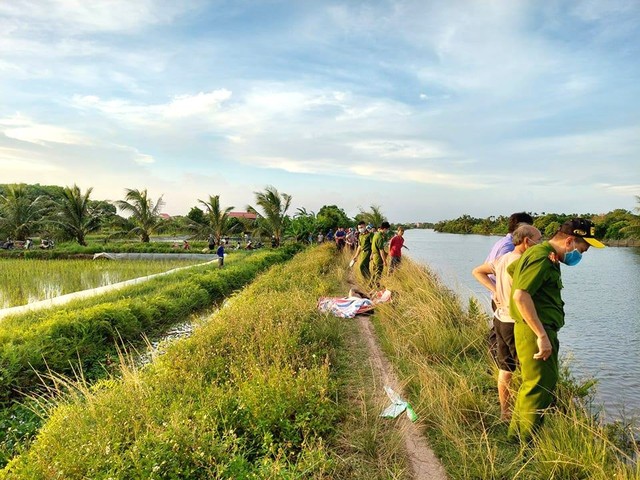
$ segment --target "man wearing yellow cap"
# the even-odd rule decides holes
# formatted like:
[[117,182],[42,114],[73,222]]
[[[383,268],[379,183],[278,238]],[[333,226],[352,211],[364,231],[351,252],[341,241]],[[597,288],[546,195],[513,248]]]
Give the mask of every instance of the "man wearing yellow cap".
[[553,403],[555,388],[559,374],[558,354],[559,346],[557,332],[564,324],[560,262],[570,266],[576,265],[589,247],[604,248],[603,244],[594,238],[595,228],[591,221],[579,217],[566,221],[550,240],[528,249],[519,260],[508,267],[513,279],[510,307],[510,315],[515,321],[514,332],[517,355],[521,366],[522,383],[518,392],[509,429],[509,437],[528,441],[533,433],[542,423],[544,411]]

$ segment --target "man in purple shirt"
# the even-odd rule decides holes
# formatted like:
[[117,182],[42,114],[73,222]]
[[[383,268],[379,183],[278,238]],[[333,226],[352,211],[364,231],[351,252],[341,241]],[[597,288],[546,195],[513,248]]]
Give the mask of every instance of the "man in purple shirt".
[[[515,247],[513,241],[513,233],[519,224],[523,224],[533,225],[533,218],[527,212],[516,212],[509,217],[508,226],[508,231],[507,235],[496,242],[493,246],[484,263],[492,263],[505,254],[513,251]],[[497,359],[497,342],[495,330],[492,325],[489,335],[489,349],[493,359]],[[491,308],[494,313],[497,309],[497,307],[492,296]],[[495,285],[495,276],[489,274],[489,277]]]

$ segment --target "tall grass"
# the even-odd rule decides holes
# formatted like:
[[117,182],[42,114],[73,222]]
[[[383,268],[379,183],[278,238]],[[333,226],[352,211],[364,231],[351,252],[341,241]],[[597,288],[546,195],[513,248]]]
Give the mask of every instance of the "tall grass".
[[[388,450],[380,457],[376,447],[387,434],[377,418],[362,420],[366,402],[357,401],[363,383],[353,373],[367,377],[361,344],[344,354],[357,338],[354,323],[321,314],[316,309],[317,298],[344,289],[342,273],[336,270],[334,248],[321,247],[308,250],[284,266],[276,266],[243,291],[187,339],[174,344],[145,368],[138,369],[124,359],[120,377],[89,386],[80,381],[66,383],[64,399],[50,404],[50,416],[30,450],[14,459],[0,475],[2,479],[105,478],[121,479],[140,478],[270,478],[277,479],[404,478],[401,464]],[[368,439],[359,439],[353,433],[364,433]]]
[[199,263],[193,260],[163,259],[159,260],[96,261],[85,259],[61,260],[5,259],[0,259],[0,309],[52,298],[61,295],[111,284],[134,278],[170,270],[179,267]]
[[[397,273],[385,279],[386,286],[396,293],[394,302],[379,309],[375,317],[377,329],[388,353],[408,384],[412,403],[425,424],[425,431],[451,477],[457,479],[621,479],[640,478],[640,470],[606,433],[607,429],[592,418],[573,395],[585,393],[566,376],[561,380],[558,409],[549,415],[546,424],[531,446],[524,447],[510,443],[506,439],[507,425],[501,422],[496,388],[496,371],[489,358],[486,345],[487,319],[472,302],[467,312],[462,308],[458,298],[427,270],[407,260]],[[519,379],[516,374],[514,389],[518,387]]]
[[23,394],[41,389],[46,384],[51,385],[50,374],[73,375],[80,371],[88,381],[103,377],[113,368],[112,358],[116,356],[116,345],[143,345],[145,336],[153,338],[176,323],[186,320],[190,314],[208,307],[250,282],[257,274],[273,264],[288,259],[295,251],[286,248],[252,253],[240,253],[222,269],[209,265],[176,272],[164,277],[157,277],[146,283],[96,297],[75,301],[64,306],[5,318],[1,321],[0,336],[0,467],[12,456],[33,433],[40,421],[23,405]]

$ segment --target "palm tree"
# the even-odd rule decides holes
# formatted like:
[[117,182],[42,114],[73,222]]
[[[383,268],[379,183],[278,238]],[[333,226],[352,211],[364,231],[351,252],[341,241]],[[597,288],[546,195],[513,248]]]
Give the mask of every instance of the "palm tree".
[[267,186],[263,192],[255,192],[257,205],[261,207],[263,213],[261,214],[253,207],[249,206],[247,209],[256,213],[261,216],[258,228],[274,236],[277,244],[280,245],[287,218],[286,213],[290,205],[292,199],[291,195],[284,193],[279,193],[275,187],[271,186]]
[[52,222],[62,228],[67,234],[76,239],[80,245],[86,246],[86,242],[85,238],[87,234],[100,228],[100,218],[96,215],[91,213],[89,197],[94,187],[89,187],[83,195],[78,185],[72,187],[64,187],[61,200],[58,205],[58,211],[56,217]]
[[381,210],[381,207],[377,205],[370,205],[371,212],[367,212],[361,209],[359,214],[357,216],[358,219],[363,221],[376,227],[380,227],[381,223],[387,220]]
[[135,226],[126,233],[131,234],[139,235],[142,242],[147,243],[150,241],[150,235],[161,230],[163,226],[160,216],[160,211],[165,204],[161,195],[155,204],[148,196],[147,190],[125,189],[126,193],[125,200],[119,200],[115,202],[117,207],[126,212],[131,214],[129,219]]
[[24,185],[8,185],[6,195],[0,195],[0,230],[4,230],[15,240],[23,241],[37,229],[40,224],[41,219],[46,209],[45,201],[45,197],[39,196],[31,200]]
[[220,195],[211,196],[211,194],[208,201],[198,200],[205,207],[205,218],[209,224],[202,226],[198,225],[199,234],[213,234],[217,244],[219,244],[222,237],[223,237],[232,230],[229,214],[235,207],[231,206],[222,210],[220,206]]

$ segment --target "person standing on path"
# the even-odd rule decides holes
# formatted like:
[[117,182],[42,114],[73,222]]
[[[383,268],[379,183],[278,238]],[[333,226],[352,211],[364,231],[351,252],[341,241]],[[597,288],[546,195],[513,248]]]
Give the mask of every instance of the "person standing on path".
[[224,265],[224,254],[225,254],[224,250],[224,246],[226,242],[222,240],[217,250],[218,260],[218,265],[221,269]]
[[382,275],[384,268],[387,264],[387,257],[388,255],[384,248],[386,234],[390,227],[389,222],[383,221],[377,231],[373,236],[371,243],[372,282],[377,288],[379,285],[379,281]]
[[359,234],[358,241],[358,246],[354,254],[352,261],[357,262],[360,273],[364,281],[368,282],[371,276],[369,267],[371,255],[371,241],[372,237],[371,230],[367,227],[365,221],[360,221],[357,226]]
[[[493,262],[481,264],[472,271],[473,276],[484,286],[492,292],[496,307],[493,317],[493,325],[497,341],[498,387],[498,393],[501,411],[501,420],[508,421],[511,416],[511,405],[510,382],[517,365],[517,356],[514,335],[514,321],[510,315],[509,310],[512,280],[507,271],[509,265],[520,258],[523,253],[530,247],[539,243],[542,237],[541,232],[531,225],[522,224],[513,232],[512,239],[515,247],[513,251],[502,256]],[[491,280],[490,275],[494,275],[495,283]]]
[[558,331],[564,324],[564,303],[561,297],[562,282],[559,261],[570,266],[577,265],[589,247],[604,248],[603,244],[595,238],[595,227],[591,221],[579,217],[565,222],[550,240],[527,250],[518,261],[510,265],[508,272],[512,274],[513,280],[510,307],[510,315],[515,321],[514,331],[517,354],[521,366],[522,382],[518,392],[508,433],[509,439],[527,442],[542,424],[545,410],[550,407],[554,399],[554,391],[559,377],[558,346]]
[[403,235],[404,231],[403,227],[398,227],[396,234],[391,240],[389,246],[389,255],[390,259],[389,270],[389,274],[393,273],[393,271],[399,267],[401,260],[402,250],[403,246],[405,249]]

